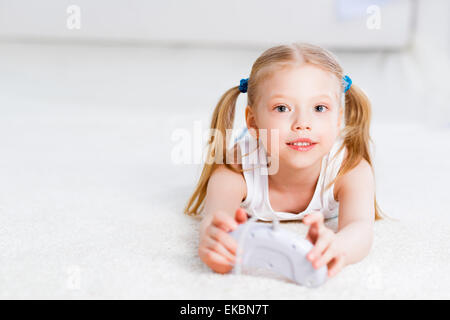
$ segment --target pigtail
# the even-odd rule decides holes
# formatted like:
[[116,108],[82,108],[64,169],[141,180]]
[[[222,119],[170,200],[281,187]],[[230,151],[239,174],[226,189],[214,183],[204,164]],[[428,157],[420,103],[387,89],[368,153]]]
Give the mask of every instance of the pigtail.
[[233,128],[235,113],[235,108],[237,99],[240,93],[239,86],[237,86],[230,89],[224,93],[217,104],[213,113],[210,128],[216,132],[212,134],[208,142],[208,148],[207,157],[197,185],[184,210],[184,213],[189,215],[196,216],[203,210],[203,203],[206,196],[207,186],[211,176],[218,163],[223,164],[228,168],[236,172],[240,172],[226,161],[227,152],[226,130]]
[[369,148],[369,142],[371,142],[370,133],[371,107],[370,102],[367,97],[360,88],[353,84],[352,85],[345,95],[345,118],[344,143],[348,151],[347,166],[349,170],[356,166],[363,157],[372,166]]
[[[353,84],[345,94],[345,127],[343,133],[343,141],[348,153],[346,158],[343,162],[336,179],[352,169],[364,158],[370,165],[373,171],[373,166],[370,151],[370,144],[372,141],[370,135],[371,107],[370,101],[363,91],[358,87]],[[375,217],[375,221],[383,218],[382,212],[376,200],[376,194],[374,197]]]

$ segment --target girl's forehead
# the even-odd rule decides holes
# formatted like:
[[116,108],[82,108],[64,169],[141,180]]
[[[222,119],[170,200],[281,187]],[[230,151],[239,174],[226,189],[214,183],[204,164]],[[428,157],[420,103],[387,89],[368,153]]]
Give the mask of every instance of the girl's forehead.
[[260,94],[269,99],[274,96],[284,96],[282,95],[301,97],[307,98],[308,97],[323,95],[328,95],[337,99],[339,97],[338,93],[340,89],[340,83],[334,74],[319,67],[309,64],[304,64],[299,66],[274,70],[270,76],[265,78],[260,84],[261,86]]

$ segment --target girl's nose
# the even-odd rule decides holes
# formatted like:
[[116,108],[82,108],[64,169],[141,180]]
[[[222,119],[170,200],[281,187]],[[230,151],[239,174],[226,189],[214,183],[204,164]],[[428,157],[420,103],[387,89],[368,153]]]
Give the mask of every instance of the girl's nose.
[[294,125],[294,129],[295,131],[300,130],[306,130],[311,131],[311,125],[308,123],[302,122],[304,123],[297,123]]
[[311,115],[306,111],[302,110],[298,110],[298,112],[295,116],[295,120],[293,122],[293,128],[291,128],[295,131],[302,130],[306,130],[311,131]]

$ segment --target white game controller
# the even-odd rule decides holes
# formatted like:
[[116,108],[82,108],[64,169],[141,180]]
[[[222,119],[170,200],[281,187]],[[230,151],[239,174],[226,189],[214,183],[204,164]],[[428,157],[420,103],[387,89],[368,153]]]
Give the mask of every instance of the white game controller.
[[279,228],[277,219],[272,225],[268,225],[261,223],[257,223],[253,218],[243,224],[239,225],[237,229],[234,230],[229,234],[238,241],[238,246],[236,257],[236,263],[233,269],[234,274],[240,274],[242,267],[265,269],[287,278],[301,285],[308,287],[317,287],[324,283],[327,279],[327,265],[315,270],[312,264],[306,257],[307,254],[314,246],[306,239],[301,238],[298,234]]

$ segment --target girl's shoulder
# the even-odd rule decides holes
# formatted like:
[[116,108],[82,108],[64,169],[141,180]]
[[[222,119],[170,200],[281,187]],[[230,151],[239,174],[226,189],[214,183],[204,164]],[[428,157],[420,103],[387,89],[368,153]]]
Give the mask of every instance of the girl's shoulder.
[[[339,195],[346,191],[344,190],[350,190],[356,186],[360,186],[362,182],[368,183],[373,182],[374,177],[373,176],[372,166],[368,162],[366,159],[362,158],[357,165],[343,175],[337,178],[335,182],[334,189],[334,197],[336,201],[339,201]],[[345,148],[344,162],[348,154]]]
[[239,146],[240,145],[236,144],[228,151],[229,153],[225,159],[226,163],[222,164],[217,164],[213,174],[215,173],[223,176],[227,183],[234,186],[242,191],[243,199],[245,199],[247,195],[247,188],[245,178],[243,172],[241,163],[240,158],[241,157],[240,152]]

